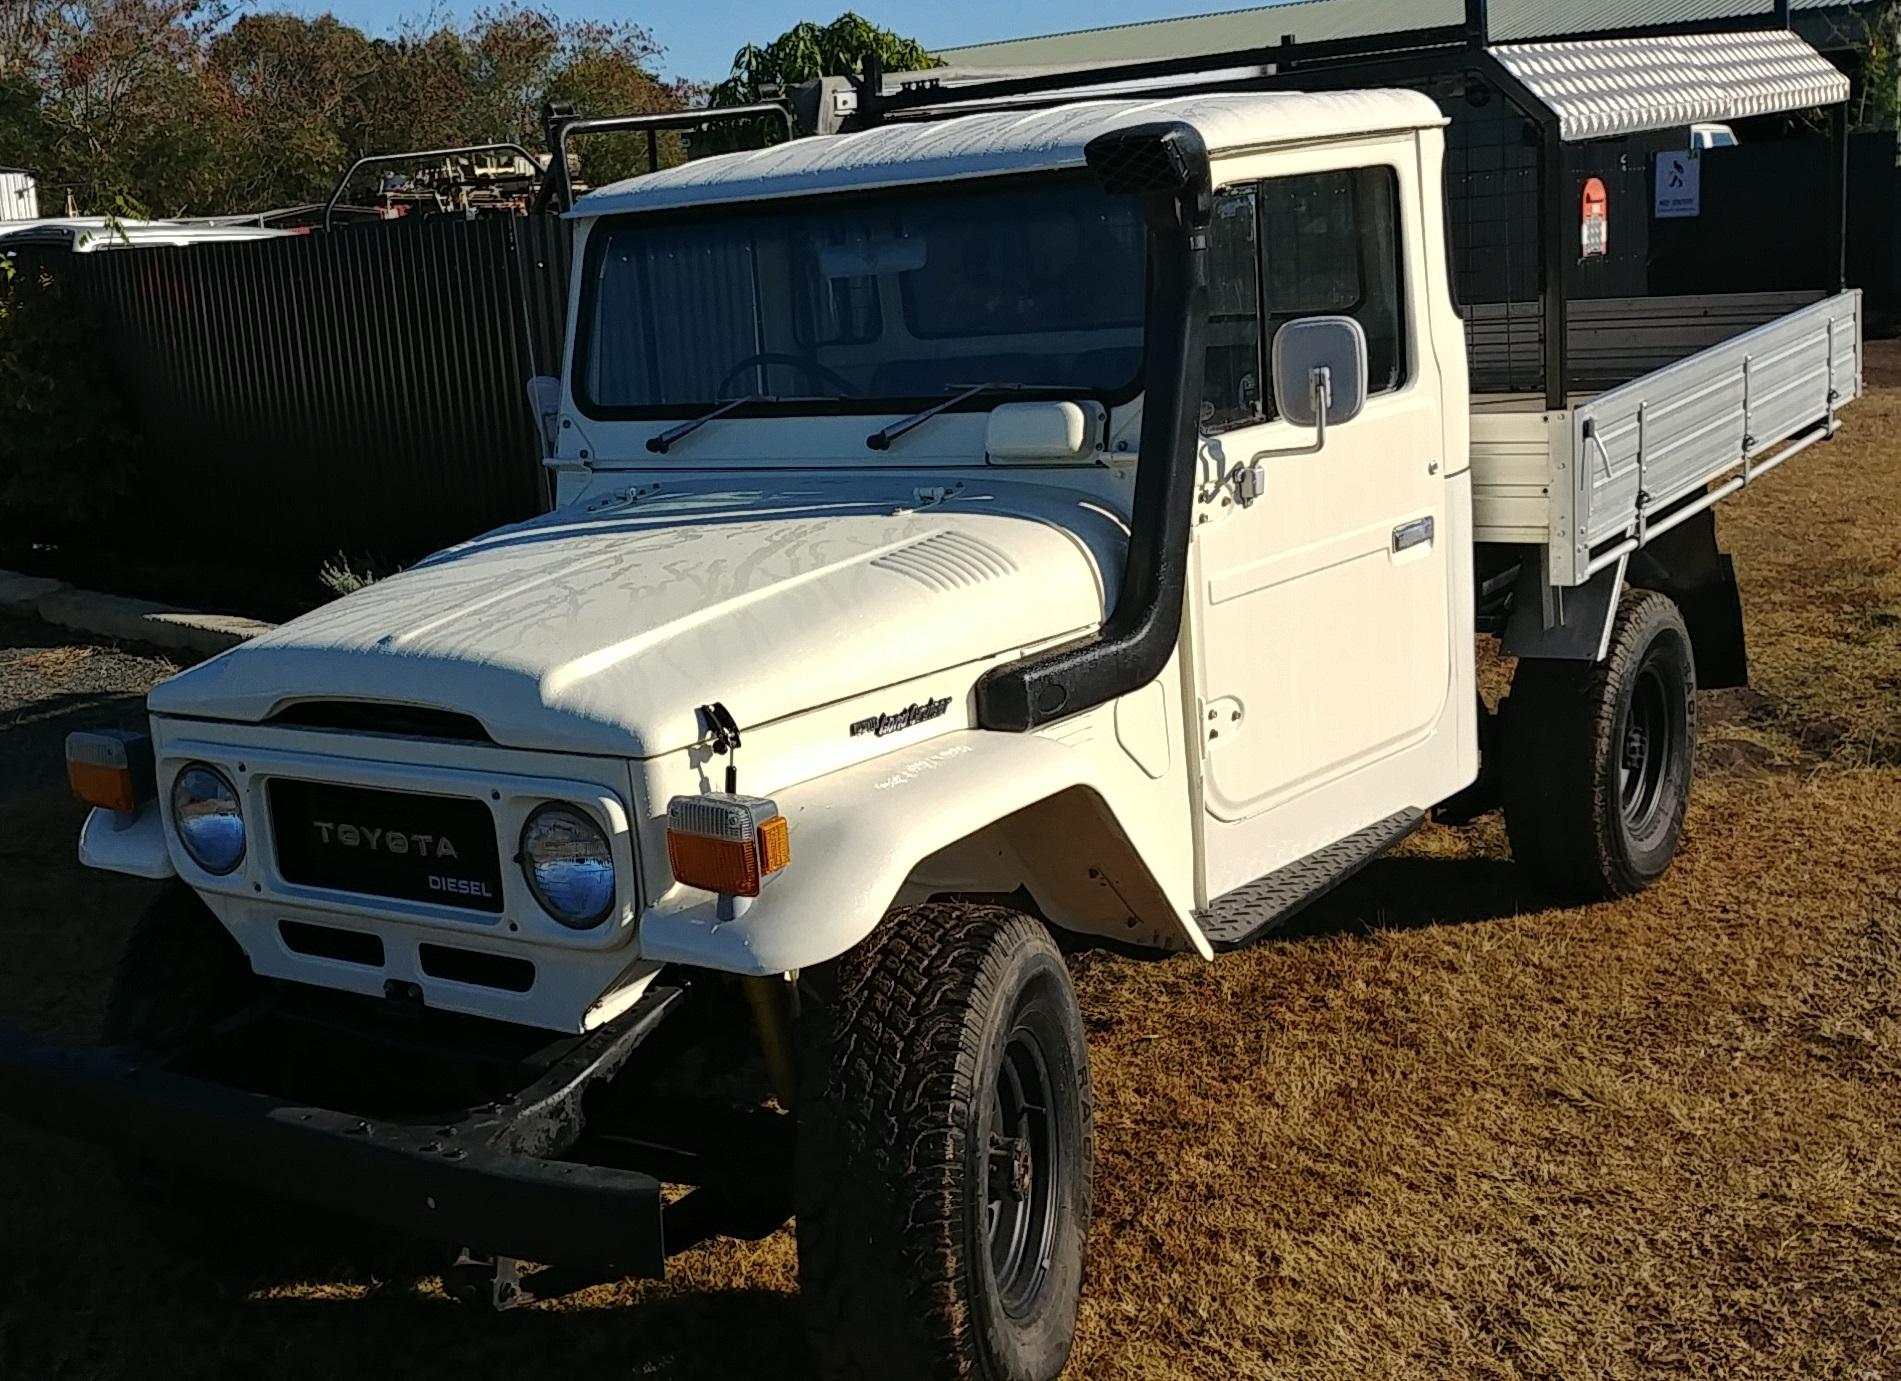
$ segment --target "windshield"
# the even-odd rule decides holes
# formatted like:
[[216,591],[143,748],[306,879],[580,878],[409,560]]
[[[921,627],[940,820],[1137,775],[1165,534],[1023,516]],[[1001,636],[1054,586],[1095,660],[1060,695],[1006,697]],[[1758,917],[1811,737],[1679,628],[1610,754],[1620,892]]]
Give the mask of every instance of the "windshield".
[[600,416],[680,416],[735,398],[823,399],[862,411],[903,411],[981,382],[1109,398],[1133,396],[1142,365],[1146,235],[1136,198],[1107,196],[1092,180],[1063,178],[1000,189],[922,189],[846,202],[785,202],[683,219],[632,216],[606,225],[591,237],[580,346],[579,401]]

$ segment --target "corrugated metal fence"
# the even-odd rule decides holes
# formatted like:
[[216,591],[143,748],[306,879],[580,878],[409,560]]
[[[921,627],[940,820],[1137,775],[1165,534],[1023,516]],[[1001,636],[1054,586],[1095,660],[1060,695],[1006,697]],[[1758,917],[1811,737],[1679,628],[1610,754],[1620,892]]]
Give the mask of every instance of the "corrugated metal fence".
[[530,375],[558,371],[570,255],[570,226],[554,218],[394,221],[274,240],[99,252],[44,261],[96,313],[141,441],[139,504],[105,540],[122,550],[177,554],[180,542],[203,542],[191,556],[304,573],[335,552],[402,561],[541,509],[545,494],[539,441],[524,389]]

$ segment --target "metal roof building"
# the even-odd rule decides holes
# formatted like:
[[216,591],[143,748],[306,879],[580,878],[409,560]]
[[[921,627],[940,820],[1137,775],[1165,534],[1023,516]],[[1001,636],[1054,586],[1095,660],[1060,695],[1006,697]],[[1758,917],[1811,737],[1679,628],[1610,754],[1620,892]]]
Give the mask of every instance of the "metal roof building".
[[[1279,43],[1285,36],[1301,43],[1373,36],[1463,23],[1464,0],[1295,0],[1255,8],[943,49],[936,56],[957,69],[1060,67],[1241,51]],[[1494,42],[1510,42],[1765,15],[1773,9],[1773,0],[1490,0],[1490,30]],[[1862,46],[1867,18],[1880,7],[1871,0],[1791,0],[1795,30],[1824,52]]]
[[34,220],[39,216],[37,185],[33,174],[27,169],[0,166],[0,223]]

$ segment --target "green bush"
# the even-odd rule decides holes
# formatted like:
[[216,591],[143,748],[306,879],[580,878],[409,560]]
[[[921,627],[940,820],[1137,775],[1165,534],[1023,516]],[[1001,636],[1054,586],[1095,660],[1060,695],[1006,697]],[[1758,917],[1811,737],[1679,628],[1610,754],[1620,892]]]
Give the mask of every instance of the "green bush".
[[0,543],[60,542],[119,507],[132,495],[137,449],[123,400],[114,383],[102,327],[51,272],[0,259]]

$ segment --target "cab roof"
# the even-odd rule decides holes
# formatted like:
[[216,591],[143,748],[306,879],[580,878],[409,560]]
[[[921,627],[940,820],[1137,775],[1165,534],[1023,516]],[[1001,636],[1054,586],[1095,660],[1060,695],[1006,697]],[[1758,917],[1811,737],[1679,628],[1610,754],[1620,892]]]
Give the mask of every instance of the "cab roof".
[[1214,153],[1347,136],[1436,127],[1447,123],[1437,106],[1423,94],[1402,89],[1318,93],[1200,94],[1149,100],[1089,101],[1036,110],[975,113],[944,121],[887,125],[855,134],[800,139],[763,149],[714,157],[607,185],[580,199],[570,215],[578,218],[991,177],[1016,173],[1084,167],[1084,148],[1099,135],[1134,125],[1175,119],[1195,127]]

